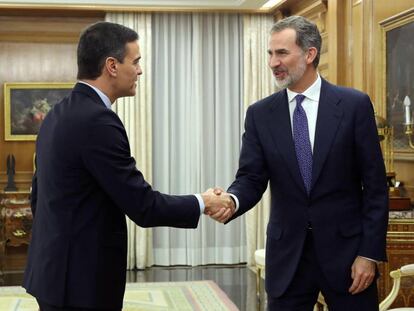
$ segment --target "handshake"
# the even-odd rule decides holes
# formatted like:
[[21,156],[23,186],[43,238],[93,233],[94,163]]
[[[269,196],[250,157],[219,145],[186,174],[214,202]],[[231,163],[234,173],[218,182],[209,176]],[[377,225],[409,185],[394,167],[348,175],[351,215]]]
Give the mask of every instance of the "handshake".
[[232,217],[235,212],[236,207],[235,203],[231,197],[228,193],[224,192],[224,190],[216,187],[217,188],[210,188],[205,192],[201,194],[205,205],[204,214],[209,215],[213,219],[221,223],[225,223],[227,221]]

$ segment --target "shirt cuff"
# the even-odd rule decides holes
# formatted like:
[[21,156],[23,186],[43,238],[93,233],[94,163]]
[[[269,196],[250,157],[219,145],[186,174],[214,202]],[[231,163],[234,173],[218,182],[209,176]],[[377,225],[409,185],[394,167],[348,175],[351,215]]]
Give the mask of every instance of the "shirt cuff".
[[376,263],[379,263],[379,261],[366,257],[362,256],[358,256],[360,257],[368,260]]
[[235,207],[235,212],[237,212],[239,208],[239,201],[238,199],[234,194],[230,193],[229,194],[234,201],[236,206]]
[[201,194],[194,194],[198,201],[200,210],[200,214],[203,214],[205,209],[205,205],[203,200]]

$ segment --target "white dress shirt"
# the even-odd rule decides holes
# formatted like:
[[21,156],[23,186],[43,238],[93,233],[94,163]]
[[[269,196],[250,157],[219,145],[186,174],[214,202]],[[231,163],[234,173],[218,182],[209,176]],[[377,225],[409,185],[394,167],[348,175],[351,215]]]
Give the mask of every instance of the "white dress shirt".
[[[307,89],[302,93],[305,97],[302,103],[302,106],[305,111],[307,118],[308,124],[308,128],[312,150],[313,151],[317,118],[321,86],[321,79],[319,73],[315,82]],[[293,134],[293,116],[294,110],[296,106],[296,100],[295,98],[299,93],[287,89],[287,93],[289,106],[290,117],[292,128],[292,136]]]
[[93,86],[86,82],[82,81],[78,81],[78,83],[81,83],[86,85],[90,87],[96,92],[103,102],[107,108],[111,109],[111,103],[107,95],[105,94],[99,89]]

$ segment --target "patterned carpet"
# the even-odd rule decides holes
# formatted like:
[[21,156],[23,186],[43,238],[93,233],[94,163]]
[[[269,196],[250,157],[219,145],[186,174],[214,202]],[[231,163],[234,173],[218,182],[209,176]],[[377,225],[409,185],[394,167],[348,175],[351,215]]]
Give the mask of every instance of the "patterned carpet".
[[[194,282],[167,282],[145,283],[128,283],[124,299],[124,306],[123,311],[208,311],[237,311],[238,309],[230,300],[224,292],[212,281],[196,281]],[[26,293],[22,287],[0,287],[0,311],[37,311],[38,307],[34,298]]]

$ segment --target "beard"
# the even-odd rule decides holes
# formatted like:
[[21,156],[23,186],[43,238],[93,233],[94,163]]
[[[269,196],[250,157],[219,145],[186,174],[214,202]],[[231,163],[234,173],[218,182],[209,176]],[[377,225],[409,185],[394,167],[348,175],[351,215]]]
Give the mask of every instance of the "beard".
[[285,78],[281,79],[279,79],[275,78],[275,83],[278,88],[282,89],[287,88],[293,85],[301,79],[304,74],[306,70],[306,62],[303,58],[297,65],[294,69],[290,70],[290,72],[286,70],[287,74]]

